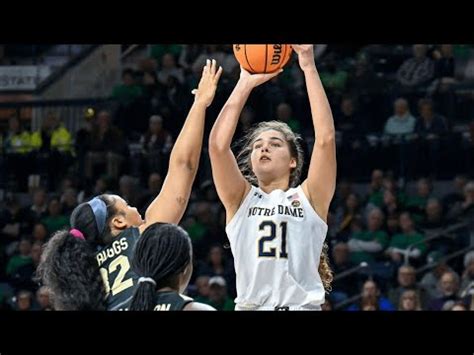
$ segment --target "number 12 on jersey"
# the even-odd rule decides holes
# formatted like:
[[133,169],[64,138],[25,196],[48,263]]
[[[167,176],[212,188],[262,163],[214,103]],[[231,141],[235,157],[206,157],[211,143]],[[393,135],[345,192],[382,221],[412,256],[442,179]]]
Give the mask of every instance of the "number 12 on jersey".
[[263,221],[259,226],[259,231],[265,231],[269,229],[270,235],[267,235],[260,238],[258,242],[258,257],[271,257],[276,258],[277,251],[275,246],[266,250],[265,247],[265,242],[269,242],[273,240],[277,237],[277,232],[280,231],[281,239],[281,243],[279,255],[279,258],[288,258],[286,246],[287,222],[281,222],[279,227],[272,221]]

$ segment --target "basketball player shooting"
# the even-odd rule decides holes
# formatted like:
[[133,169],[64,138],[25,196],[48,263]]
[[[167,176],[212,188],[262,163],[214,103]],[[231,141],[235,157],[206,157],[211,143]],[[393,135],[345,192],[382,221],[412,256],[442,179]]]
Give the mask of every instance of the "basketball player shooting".
[[219,115],[210,134],[209,149],[213,176],[218,195],[226,210],[226,231],[234,258],[237,282],[236,310],[320,310],[325,298],[325,289],[329,289],[332,276],[323,247],[327,229],[327,218],[329,206],[335,192],[336,168],[335,130],[331,110],[315,64],[312,45],[291,45],[298,56],[299,65],[304,74],[316,138],[312,153],[307,179],[299,185],[299,180],[303,164],[303,157],[299,138],[284,122],[272,121],[259,123],[247,136],[242,150],[236,159],[230,147],[240,114],[252,90],[279,74],[282,70],[269,74],[251,74],[242,68],[239,80]]

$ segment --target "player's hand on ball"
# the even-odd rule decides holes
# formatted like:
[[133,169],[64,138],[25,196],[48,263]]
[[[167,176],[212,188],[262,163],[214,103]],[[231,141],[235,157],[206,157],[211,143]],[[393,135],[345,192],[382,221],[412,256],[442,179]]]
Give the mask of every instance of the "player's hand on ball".
[[315,69],[314,52],[313,45],[292,44],[291,46],[298,56],[299,65],[303,71],[310,69]]
[[191,93],[195,95],[195,102],[200,102],[204,103],[208,108],[212,102],[216,92],[217,84],[221,75],[223,70],[222,67],[217,68],[216,60],[212,60],[207,59],[206,64],[203,69],[202,76],[197,89],[194,89]]
[[273,73],[261,74],[251,74],[241,66],[241,72],[239,81],[245,83],[245,84],[250,86],[250,88],[254,88],[268,81],[276,76],[282,72],[283,72],[283,69],[280,69]]

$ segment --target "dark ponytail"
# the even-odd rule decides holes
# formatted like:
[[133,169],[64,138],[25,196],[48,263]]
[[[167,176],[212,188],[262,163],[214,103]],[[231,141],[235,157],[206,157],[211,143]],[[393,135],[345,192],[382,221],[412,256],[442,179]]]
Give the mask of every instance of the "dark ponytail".
[[101,195],[88,202],[78,205],[73,211],[70,218],[70,223],[73,229],[72,231],[58,231],[46,245],[37,273],[44,285],[51,287],[55,308],[63,310],[106,310],[105,292],[103,283],[93,247],[108,244],[113,238],[109,225],[111,220],[118,212],[115,206],[116,200],[112,195]]
[[143,310],[153,310],[155,305],[156,290],[165,287],[179,288],[179,276],[191,262],[191,242],[189,236],[181,227],[172,224],[156,223],[149,226],[144,232],[137,243],[132,261],[132,267],[134,271],[140,278],[131,303],[130,310],[142,311]]
[[69,231],[63,230],[55,233],[45,246],[37,271],[37,275],[44,285],[51,289],[53,307],[57,310],[105,310],[106,308],[104,285],[98,267],[94,252],[90,245],[86,242],[81,233],[75,230]]
[[[116,200],[112,195],[104,194],[95,198],[88,202],[83,203],[77,206],[73,211],[70,218],[70,224],[72,228],[76,228],[81,231],[89,242],[104,245],[108,244],[114,239],[109,225],[110,220],[120,212],[115,208]],[[93,212],[92,204],[90,203],[95,200],[101,200],[105,205],[106,211],[103,215],[103,220]]]

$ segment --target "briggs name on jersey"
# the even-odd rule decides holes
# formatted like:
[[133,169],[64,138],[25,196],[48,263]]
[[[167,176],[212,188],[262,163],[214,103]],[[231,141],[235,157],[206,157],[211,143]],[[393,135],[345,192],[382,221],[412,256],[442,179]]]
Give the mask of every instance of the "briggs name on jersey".
[[298,218],[304,218],[304,209],[301,207],[295,207],[282,205],[278,205],[272,208],[256,207],[251,207],[248,209],[248,213],[247,217],[256,216],[274,216],[275,214],[282,215],[290,216]]
[[105,249],[98,254],[96,255],[97,261],[100,267],[107,259],[108,259],[120,254],[123,250],[126,250],[129,246],[125,237],[124,237],[119,240],[114,241],[111,245],[111,246]]

